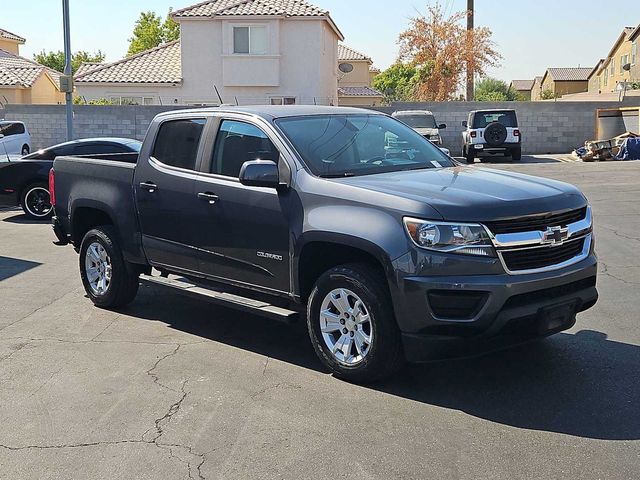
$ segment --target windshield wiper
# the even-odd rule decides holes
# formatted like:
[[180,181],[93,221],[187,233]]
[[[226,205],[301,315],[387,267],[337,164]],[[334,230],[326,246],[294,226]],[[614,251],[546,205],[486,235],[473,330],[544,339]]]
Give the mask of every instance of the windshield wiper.
[[344,173],[328,174],[322,174],[318,176],[321,178],[340,178],[351,177],[355,176],[355,172],[342,172]]

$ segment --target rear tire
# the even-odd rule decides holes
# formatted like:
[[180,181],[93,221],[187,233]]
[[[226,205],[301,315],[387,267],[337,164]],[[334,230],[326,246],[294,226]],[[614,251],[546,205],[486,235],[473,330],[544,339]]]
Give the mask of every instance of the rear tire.
[[401,339],[392,306],[389,292],[383,275],[375,268],[366,264],[350,264],[333,268],[322,275],[318,280],[309,298],[307,316],[307,325],[310,338],[316,353],[321,361],[337,377],[354,383],[369,383],[388,377],[398,370],[404,361]]
[[513,161],[517,162],[521,160],[522,155],[521,148],[516,149],[512,150],[511,155]]
[[51,204],[50,195],[48,190],[48,186],[42,183],[33,183],[26,187],[21,194],[21,206],[26,216],[31,219],[36,220],[49,220],[53,214],[53,208]]
[[21,152],[22,156],[25,156],[29,154],[30,153],[30,149],[28,145],[26,144],[24,145],[23,146]]
[[466,154],[465,155],[465,159],[468,164],[474,164],[475,162],[475,153],[474,151],[467,148]]
[[137,294],[139,286],[139,272],[136,266],[124,260],[123,254],[113,227],[109,226],[101,226],[91,230],[85,235],[80,248],[80,274],[87,295],[96,306],[107,309],[122,307],[133,301]]

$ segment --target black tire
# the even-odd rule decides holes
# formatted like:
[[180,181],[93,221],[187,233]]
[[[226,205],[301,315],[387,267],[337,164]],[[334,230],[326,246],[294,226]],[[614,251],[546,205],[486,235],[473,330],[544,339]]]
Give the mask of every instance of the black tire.
[[28,145],[26,144],[24,145],[23,146],[21,152],[22,156],[25,156],[29,154],[30,153],[30,149]]
[[474,164],[475,162],[475,152],[473,149],[469,149],[467,148],[464,156],[467,164]]
[[516,148],[518,149],[513,149],[511,152],[511,156],[512,160],[516,162],[520,161],[522,157],[522,153],[521,148]]
[[[370,383],[386,378],[398,370],[404,361],[401,339],[392,306],[390,295],[383,275],[375,268],[366,264],[349,264],[330,269],[319,278],[310,295],[307,312],[307,325],[310,338],[316,353],[321,361],[336,377],[355,383]],[[372,341],[363,359],[356,365],[346,365],[338,361],[331,352],[323,338],[320,321],[320,311],[325,297],[334,290],[341,288],[348,289],[357,295],[364,304],[371,320]]]
[[31,219],[36,220],[47,220],[51,218],[53,214],[53,209],[51,205],[49,192],[48,191],[48,185],[41,183],[33,183],[24,188],[21,194],[20,204],[26,216]]
[[[83,238],[80,249],[80,274],[86,293],[93,303],[100,308],[111,309],[124,306],[133,301],[136,296],[139,286],[139,271],[136,266],[125,261],[114,230],[112,226],[100,226],[89,231]],[[110,282],[104,293],[96,294],[92,288],[88,279],[86,265],[88,248],[95,243],[101,244],[110,260],[111,268],[111,275]]]

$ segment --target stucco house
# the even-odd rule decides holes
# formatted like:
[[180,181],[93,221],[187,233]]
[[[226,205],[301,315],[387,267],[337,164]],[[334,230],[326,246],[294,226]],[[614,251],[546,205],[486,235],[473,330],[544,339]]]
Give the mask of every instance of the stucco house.
[[382,104],[384,97],[382,93],[372,88],[372,80],[378,72],[373,66],[373,62],[371,58],[341,43],[338,46],[338,101],[339,105],[353,106],[377,106]]
[[59,83],[60,73],[19,55],[19,46],[25,43],[25,39],[0,28],[0,106],[7,104],[59,104],[65,102],[64,94],[59,91]]
[[113,63],[102,65],[86,65],[75,77],[77,95],[89,100],[105,98],[119,103],[202,105],[231,104],[337,104],[338,73],[336,69],[338,42],[344,38],[328,12],[302,0],[211,0],[177,10],[171,15],[180,25],[180,40],[153,49]]
[[585,92],[588,90],[588,80],[593,68],[571,67],[566,68],[548,68],[541,81],[541,92],[549,91],[553,93],[555,97],[561,97],[564,95]]
[[23,38],[6,30],[0,28],[0,49],[19,56],[19,46],[24,44],[27,41]]
[[542,84],[543,76],[536,76],[534,79],[532,88],[531,89],[531,101],[537,101],[541,100]]
[[536,80],[513,80],[511,83],[509,88],[518,93],[520,100],[525,101],[530,101],[532,96],[532,91],[535,81]]
[[[610,50],[606,58],[600,61],[597,67],[591,74],[589,82],[589,91],[605,93],[615,92],[623,82],[636,82],[640,81],[640,58],[638,58],[638,42],[640,35],[640,25],[633,27],[625,27],[617,38]],[[625,70],[625,65],[629,65],[629,70]]]

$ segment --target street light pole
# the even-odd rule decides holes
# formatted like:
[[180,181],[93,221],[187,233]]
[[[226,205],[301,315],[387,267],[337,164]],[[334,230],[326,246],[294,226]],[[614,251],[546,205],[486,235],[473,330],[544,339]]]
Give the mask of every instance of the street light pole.
[[[470,60],[468,60],[467,67],[467,79],[466,98],[468,102],[474,100],[474,70]],[[470,37],[474,29],[474,0],[467,0],[467,35]],[[469,52],[472,54],[474,52]]]
[[72,84],[72,68],[71,53],[70,30],[69,7],[69,0],[62,0],[63,14],[64,44],[65,60],[64,75],[69,79],[69,88],[66,89],[65,98],[66,96],[66,111],[67,133],[67,140],[69,141],[73,140],[73,107]]

